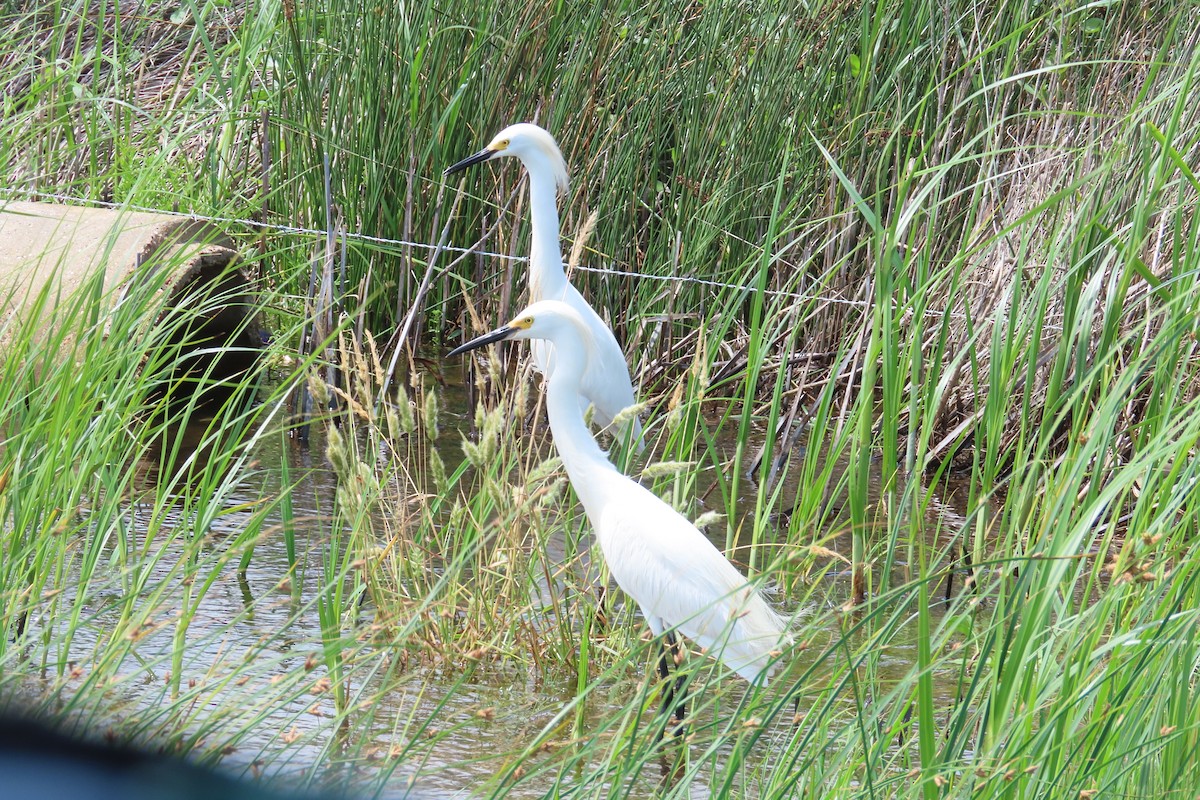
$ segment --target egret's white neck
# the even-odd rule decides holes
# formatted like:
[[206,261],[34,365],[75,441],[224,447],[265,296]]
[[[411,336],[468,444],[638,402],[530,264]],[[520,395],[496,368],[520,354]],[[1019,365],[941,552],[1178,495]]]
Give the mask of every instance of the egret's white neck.
[[599,446],[586,425],[580,407],[580,384],[586,363],[586,353],[579,337],[555,341],[555,367],[548,380],[547,393],[547,409],[554,442],[571,482],[582,502],[589,517],[595,522],[603,505],[603,487],[613,475],[621,477],[619,472]]
[[561,255],[559,220],[556,203],[557,193],[554,170],[547,157],[538,152],[521,158],[529,174],[530,200],[532,227],[531,235],[532,241],[529,275],[530,300],[534,302],[543,299],[561,299],[566,289],[567,283]]

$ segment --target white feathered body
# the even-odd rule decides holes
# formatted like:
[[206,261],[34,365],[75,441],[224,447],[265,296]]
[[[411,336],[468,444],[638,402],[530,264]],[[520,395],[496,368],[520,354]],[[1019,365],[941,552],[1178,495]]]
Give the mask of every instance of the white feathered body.
[[653,632],[658,635],[671,626],[750,682],[767,681],[775,658],[790,641],[783,619],[767,604],[757,590],[694,525],[646,488],[618,474],[613,475],[624,482],[621,500],[587,511],[605,559],[617,584],[638,603]]
[[637,602],[655,635],[673,627],[750,682],[767,680],[772,660],[791,642],[784,619],[769,606],[758,591],[692,523],[646,488],[617,471],[588,431],[578,408],[578,384],[586,368],[588,354],[597,350],[589,341],[592,333],[579,313],[561,303],[533,304],[522,316],[535,320],[527,338],[551,339],[562,362],[556,365],[548,380],[547,405],[555,446],[595,531],[604,559],[620,588]]
[[[633,388],[624,354],[610,329],[575,288],[564,280],[565,288],[555,296],[546,296],[538,286],[530,285],[530,302],[548,299],[562,300],[575,310],[590,330],[594,347],[581,381],[581,406],[584,411],[589,403],[595,407],[593,419],[598,428],[603,429],[609,427],[618,413],[636,402]],[[553,345],[540,339],[531,342],[534,363],[539,371],[548,377],[553,369]],[[641,441],[641,424],[636,416],[631,419],[634,443]]]

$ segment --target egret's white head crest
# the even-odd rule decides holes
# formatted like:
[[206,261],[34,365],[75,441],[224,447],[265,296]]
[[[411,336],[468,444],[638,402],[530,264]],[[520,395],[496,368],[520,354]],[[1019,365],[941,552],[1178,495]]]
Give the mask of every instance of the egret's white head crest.
[[506,325],[476,338],[449,352],[450,357],[502,340],[529,339],[544,339],[552,341],[566,330],[580,339],[584,358],[590,350],[595,350],[594,338],[580,315],[565,302],[557,300],[542,300],[528,306]]
[[483,150],[453,165],[446,170],[446,174],[453,174],[481,162],[505,156],[515,156],[524,162],[536,159],[546,164],[550,169],[558,190],[564,194],[568,189],[569,183],[566,162],[555,140],[546,130],[532,123],[519,123],[509,126],[499,132]]

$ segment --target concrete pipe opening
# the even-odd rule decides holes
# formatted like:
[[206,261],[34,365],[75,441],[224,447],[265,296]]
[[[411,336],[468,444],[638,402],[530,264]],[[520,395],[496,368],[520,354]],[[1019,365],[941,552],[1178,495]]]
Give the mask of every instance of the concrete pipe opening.
[[169,215],[32,202],[6,202],[0,209],[0,297],[8,300],[0,311],[1,348],[19,323],[42,331],[72,323],[67,317],[76,306],[64,301],[99,283],[106,314],[115,315],[125,306],[146,315],[139,325],[140,334],[154,339],[155,350],[143,360],[143,368],[155,371],[153,400],[168,399],[173,407],[185,403],[212,407],[221,403],[257,369],[266,338],[253,281],[239,265],[239,257],[231,239],[210,223]]

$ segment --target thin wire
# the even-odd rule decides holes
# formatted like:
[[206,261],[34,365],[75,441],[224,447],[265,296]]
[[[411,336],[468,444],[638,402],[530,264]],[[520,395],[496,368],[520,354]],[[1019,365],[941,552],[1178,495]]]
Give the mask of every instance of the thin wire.
[[[270,223],[244,218],[213,216],[154,208],[128,203],[121,204],[61,194],[4,187],[0,187],[0,193],[10,198],[17,197],[52,200],[119,210],[129,210],[180,217],[200,221],[240,225],[292,235],[327,236],[328,230],[316,229]],[[751,292],[757,291],[756,287],[705,279],[693,276],[675,276],[641,273],[607,267],[596,267],[577,265],[575,269],[598,274],[666,282],[687,283],[714,288]],[[763,289],[764,295],[787,298],[797,301],[818,301],[861,308],[869,307],[871,301],[850,299],[770,289]],[[345,231],[340,234],[347,239],[372,243],[425,249],[432,252],[438,249],[438,245],[428,243],[368,235],[360,232]],[[464,253],[473,252],[479,255],[516,262],[528,262],[528,257],[461,247],[447,244],[440,249]],[[926,310],[924,316],[939,319],[946,315],[945,311]],[[966,320],[968,315],[960,313],[949,313],[950,318]]]
[[[129,203],[117,203],[78,197],[68,195],[0,187],[0,191],[10,198],[16,196],[76,203],[118,210],[130,210],[186,218],[191,220],[230,224],[239,224],[255,228],[284,233],[326,237],[329,230],[308,228],[270,223],[244,218],[213,216],[155,208]],[[438,248],[433,244],[374,236],[362,233],[346,231],[339,234],[345,238],[373,243],[422,248],[432,251]],[[526,257],[497,253],[481,252],[482,255],[518,261],[528,261]],[[473,252],[467,248],[448,246],[441,249],[461,252]]]

